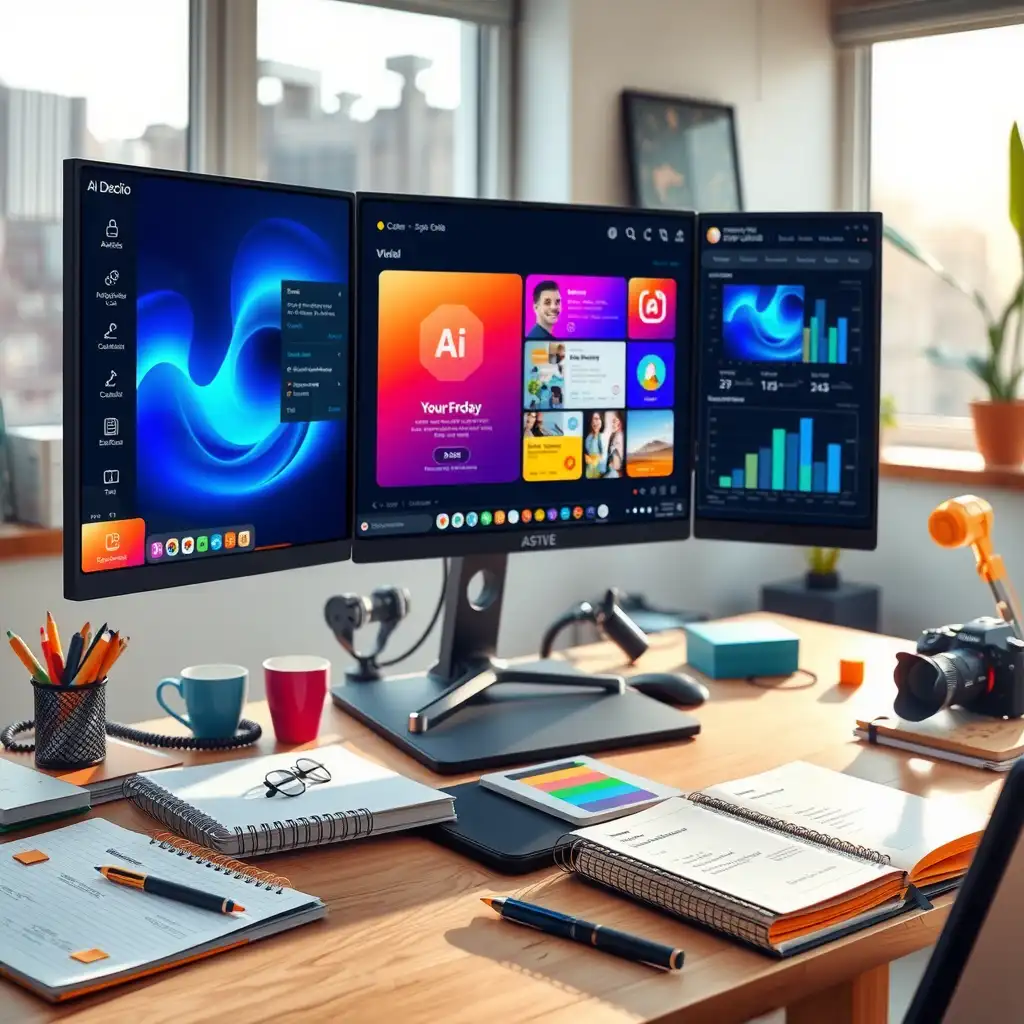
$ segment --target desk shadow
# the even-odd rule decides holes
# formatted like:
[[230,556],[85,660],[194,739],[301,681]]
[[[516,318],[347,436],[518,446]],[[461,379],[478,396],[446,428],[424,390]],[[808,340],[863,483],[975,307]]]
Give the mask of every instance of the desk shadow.
[[823,689],[817,698],[818,703],[835,704],[840,704],[847,703],[859,693],[859,687],[841,686],[838,684],[834,684]]
[[476,957],[485,957],[514,973],[543,982],[563,992],[583,998],[595,998],[626,1011],[638,1012],[636,985],[641,982],[676,987],[684,983],[685,973],[663,972],[598,952],[587,955],[567,940],[541,934],[501,920],[476,917],[468,925],[445,931],[445,940],[457,949]]

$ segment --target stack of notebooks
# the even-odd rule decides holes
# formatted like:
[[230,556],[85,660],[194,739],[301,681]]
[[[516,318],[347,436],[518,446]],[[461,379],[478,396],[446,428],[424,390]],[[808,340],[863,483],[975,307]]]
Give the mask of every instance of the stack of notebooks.
[[[323,918],[327,908],[318,898],[291,889],[285,879],[232,862],[170,836],[155,840],[98,818],[0,846],[0,892],[4,893],[0,939],[0,973],[54,1003],[166,969]],[[224,915],[109,882],[93,869],[96,865],[118,866],[232,899],[245,906],[244,912]]]
[[[338,746],[330,746],[307,751],[144,773],[126,782],[125,795],[151,816],[193,842],[233,857],[251,856],[305,848],[438,824],[455,819],[454,800],[450,795],[404,777]],[[298,796],[269,795],[264,781],[269,772],[292,769],[299,757],[317,761],[330,771],[331,781],[309,785]]]
[[555,853],[561,866],[603,886],[781,957],[796,954],[917,906],[929,907],[926,897],[954,888],[968,868],[986,819],[951,801],[928,800],[806,763],[794,762],[773,770],[666,801],[641,813],[576,831],[562,841]]
[[22,827],[48,819],[87,810],[90,806],[90,793],[86,790],[27,767],[0,759],[0,832]]

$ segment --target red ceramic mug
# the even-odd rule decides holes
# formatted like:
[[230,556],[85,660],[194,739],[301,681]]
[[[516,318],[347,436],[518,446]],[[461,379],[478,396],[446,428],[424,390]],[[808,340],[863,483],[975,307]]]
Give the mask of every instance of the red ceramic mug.
[[329,682],[330,663],[327,659],[315,656],[294,655],[269,658],[263,662],[266,694],[275,734],[279,741],[286,744],[300,744],[309,742],[317,737]]

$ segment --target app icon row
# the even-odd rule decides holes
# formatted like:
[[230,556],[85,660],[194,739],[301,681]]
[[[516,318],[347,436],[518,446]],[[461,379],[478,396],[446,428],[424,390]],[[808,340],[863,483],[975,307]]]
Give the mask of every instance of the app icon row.
[[435,525],[438,530],[469,528],[523,524],[524,525],[586,520],[605,520],[609,515],[609,507],[603,503],[599,505],[550,507],[546,509],[541,507],[535,508],[475,512],[438,513],[435,519]]
[[149,540],[149,558],[155,560],[200,554],[249,548],[252,544],[252,532],[247,529],[192,536],[172,537],[161,540]]

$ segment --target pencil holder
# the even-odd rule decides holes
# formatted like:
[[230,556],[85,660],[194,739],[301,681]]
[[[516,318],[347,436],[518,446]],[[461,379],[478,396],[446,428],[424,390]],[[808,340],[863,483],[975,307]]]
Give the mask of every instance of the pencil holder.
[[71,769],[88,767],[103,762],[106,754],[106,727],[105,682],[74,686],[42,684],[33,681],[34,701],[35,765],[44,769]]

